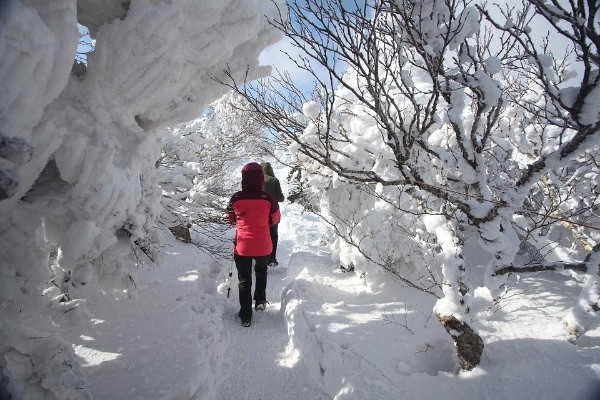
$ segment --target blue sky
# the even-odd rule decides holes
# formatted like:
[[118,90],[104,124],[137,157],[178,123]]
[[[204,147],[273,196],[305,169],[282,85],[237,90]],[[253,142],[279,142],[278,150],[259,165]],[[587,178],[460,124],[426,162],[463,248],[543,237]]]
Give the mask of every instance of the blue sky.
[[[80,54],[84,54],[89,52],[93,49],[91,45],[92,41],[88,34],[88,30],[85,26],[78,24],[79,32],[80,32],[80,36],[83,35],[82,40],[81,38],[77,49],[77,53]],[[85,59],[85,56],[81,58]],[[90,43],[89,45],[86,43]]]
[[[296,66],[292,59],[299,60],[301,56],[305,56],[302,51],[293,45],[292,41],[285,36],[282,40],[267,48],[261,55],[259,60],[262,65],[270,65],[282,71],[288,71],[293,78],[296,85],[305,92],[309,91],[313,88],[314,77],[308,72]],[[354,9],[356,5],[355,3],[364,4],[362,0],[341,0],[346,9]],[[325,77],[326,73],[325,68],[317,63],[313,63],[314,69],[318,76]],[[367,3],[371,3],[373,0],[367,0]],[[343,66],[338,66],[337,69],[344,68]],[[290,57],[286,56],[283,52],[287,53]]]

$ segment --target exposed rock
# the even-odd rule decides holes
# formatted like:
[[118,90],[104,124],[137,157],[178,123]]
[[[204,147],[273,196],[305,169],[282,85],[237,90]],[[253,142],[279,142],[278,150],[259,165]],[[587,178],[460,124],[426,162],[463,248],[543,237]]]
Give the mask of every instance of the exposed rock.
[[442,316],[436,313],[436,316],[442,325],[451,336],[455,342],[459,364],[463,370],[471,370],[479,364],[484,347],[483,339],[469,326],[465,323],[460,321],[454,316]]
[[171,227],[169,229],[177,239],[185,243],[191,243],[191,238],[189,229],[191,228],[191,224],[186,224],[188,225],[179,225]]

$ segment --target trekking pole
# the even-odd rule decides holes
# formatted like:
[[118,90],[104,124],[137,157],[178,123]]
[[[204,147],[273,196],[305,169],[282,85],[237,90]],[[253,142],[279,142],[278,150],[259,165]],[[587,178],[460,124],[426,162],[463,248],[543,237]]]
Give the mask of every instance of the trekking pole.
[[230,268],[228,276],[229,276],[229,285],[227,291],[227,298],[229,298],[230,297],[231,285],[232,269]]
[[227,298],[231,297],[230,296],[231,288],[232,270],[233,261],[232,259],[232,263],[230,266],[228,274],[228,283],[227,294]]

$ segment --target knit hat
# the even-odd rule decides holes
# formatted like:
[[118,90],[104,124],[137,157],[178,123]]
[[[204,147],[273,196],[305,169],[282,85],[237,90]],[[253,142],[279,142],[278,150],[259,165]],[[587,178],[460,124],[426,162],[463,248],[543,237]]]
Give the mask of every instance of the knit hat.
[[264,179],[264,175],[263,171],[261,167],[258,163],[253,162],[245,165],[242,169],[242,190],[247,191],[261,191],[263,185]]

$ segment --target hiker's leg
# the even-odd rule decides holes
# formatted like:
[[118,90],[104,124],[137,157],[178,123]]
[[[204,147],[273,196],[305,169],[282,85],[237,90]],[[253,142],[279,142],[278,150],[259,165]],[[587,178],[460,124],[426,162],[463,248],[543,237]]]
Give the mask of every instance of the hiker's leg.
[[256,276],[256,283],[254,295],[254,300],[265,301],[266,299],[267,272],[267,265],[270,259],[270,254],[265,256],[255,258],[256,262],[254,267]]
[[243,256],[233,255],[238,273],[238,281],[240,309],[240,318],[244,320],[251,317],[252,313],[252,298],[251,294],[252,282],[252,258]]
[[270,233],[273,249],[270,258],[272,260],[276,260],[277,247],[278,241],[278,224],[277,224],[270,226]]

